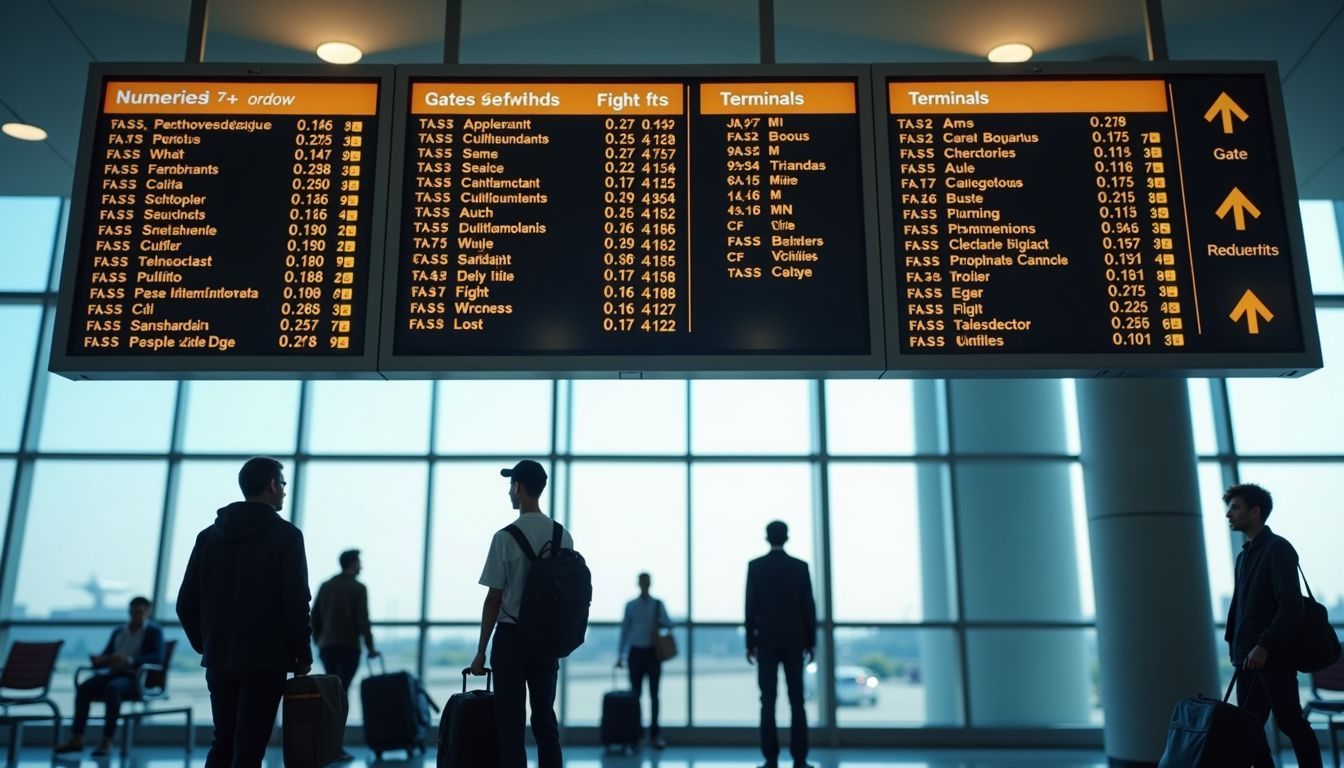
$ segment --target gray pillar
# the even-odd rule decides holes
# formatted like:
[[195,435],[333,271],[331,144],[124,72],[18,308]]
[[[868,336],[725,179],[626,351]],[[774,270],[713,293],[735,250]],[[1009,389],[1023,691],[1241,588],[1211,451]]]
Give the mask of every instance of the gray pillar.
[[1180,699],[1197,694],[1220,695],[1215,657],[1214,636],[1187,385],[1182,379],[1156,380],[1080,380],[1077,385],[1081,442],[1093,567],[1107,754],[1113,766],[1154,766],[1161,755],[1172,706]]
[[[923,617],[924,621],[954,621],[957,617],[955,568],[950,521],[950,490],[946,466],[942,462],[927,461],[916,464]],[[960,658],[955,640],[949,638],[950,631],[939,629],[920,633],[921,661],[925,701],[925,722],[930,725],[956,725],[962,723],[962,692]],[[942,456],[947,450],[942,381],[921,380],[914,382],[914,415],[917,456]]]
[[[969,622],[1077,622],[1082,620],[1073,517],[1070,467],[1060,383],[1052,380],[949,381],[948,407],[953,455],[952,484],[964,621]],[[1085,633],[1076,629],[1037,630],[970,628],[966,634],[969,711],[972,725],[1084,723],[1089,719],[1089,683]]]

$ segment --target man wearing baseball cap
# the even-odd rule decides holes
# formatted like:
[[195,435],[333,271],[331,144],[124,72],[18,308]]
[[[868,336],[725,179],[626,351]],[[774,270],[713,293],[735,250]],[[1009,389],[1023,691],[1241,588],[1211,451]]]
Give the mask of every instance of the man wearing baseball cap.
[[[527,768],[524,730],[525,698],[530,701],[532,732],[537,745],[538,768],[561,768],[563,761],[554,706],[559,663],[556,658],[533,658],[524,650],[523,628],[516,625],[530,562],[512,535],[504,528],[494,534],[479,583],[489,589],[483,605],[478,651],[471,665],[472,675],[486,674],[486,649],[493,633],[490,660],[495,689],[495,709],[501,768]],[[552,539],[553,522],[538,506],[547,482],[547,473],[538,462],[524,459],[511,468],[501,469],[500,474],[510,480],[508,493],[512,508],[520,513],[511,524],[521,530],[535,554]],[[573,549],[573,541],[567,530],[562,537],[562,549]]]

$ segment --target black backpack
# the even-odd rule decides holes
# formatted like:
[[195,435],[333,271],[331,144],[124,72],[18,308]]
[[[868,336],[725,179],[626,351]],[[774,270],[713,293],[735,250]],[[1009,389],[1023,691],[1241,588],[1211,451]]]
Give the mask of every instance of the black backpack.
[[574,550],[562,548],[564,529],[557,521],[553,526],[552,538],[542,547],[540,555],[535,553],[523,532],[514,524],[505,528],[513,537],[531,564],[523,589],[519,614],[515,619],[523,638],[523,645],[533,659],[567,657],[585,641],[592,595],[591,574],[582,556]]

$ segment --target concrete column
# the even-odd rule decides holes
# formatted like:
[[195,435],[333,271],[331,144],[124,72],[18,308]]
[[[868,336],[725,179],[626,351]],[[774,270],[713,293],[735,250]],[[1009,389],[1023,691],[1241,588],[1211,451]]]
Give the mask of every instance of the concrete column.
[[1101,666],[1101,690],[1105,719],[1105,747],[1112,768],[1155,766],[1162,753],[1171,710],[1178,700],[1193,695],[1219,696],[1208,573],[1198,498],[1197,467],[1186,382],[1178,379],[1153,380],[1080,380],[1077,385],[1082,456],[1087,500]]
[[[950,490],[947,467],[940,462],[920,462],[916,467],[923,619],[927,621],[953,621],[957,615],[955,566],[950,519]],[[947,630],[931,630],[921,634],[921,670],[924,687],[926,722],[930,725],[958,725],[962,723],[962,692],[960,658],[956,642]],[[947,452],[946,425],[943,404],[943,385],[942,381],[923,380],[914,382],[914,415],[917,456],[937,456]]]

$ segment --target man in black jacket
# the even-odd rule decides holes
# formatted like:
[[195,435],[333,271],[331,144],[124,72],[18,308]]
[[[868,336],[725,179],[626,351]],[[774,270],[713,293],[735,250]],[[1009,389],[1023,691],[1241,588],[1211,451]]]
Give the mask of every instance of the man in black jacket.
[[749,563],[746,594],[746,638],[748,662],[755,664],[759,659],[758,680],[761,693],[760,735],[762,751],[766,761],[762,768],[776,768],[780,749],[775,716],[779,666],[783,666],[791,713],[790,752],[796,768],[805,768],[809,748],[803,685],[804,664],[813,662],[816,637],[816,613],[809,570],[806,563],[785,553],[783,547],[788,538],[787,525],[779,520],[767,524],[766,537],[772,552]]
[[[1270,493],[1256,484],[1232,485],[1223,495],[1229,527],[1244,534],[1247,539],[1236,561],[1234,594],[1229,609],[1225,638],[1229,644],[1232,664],[1238,668],[1237,691],[1239,704],[1265,721],[1273,710],[1280,730],[1291,739],[1299,767],[1308,768],[1322,767],[1320,748],[1313,731],[1302,713],[1295,661],[1287,651],[1289,641],[1301,622],[1304,608],[1298,577],[1298,555],[1291,544],[1264,525],[1274,505]],[[1253,761],[1255,765],[1274,766],[1274,760],[1267,750]]]
[[280,462],[260,456],[247,461],[239,472],[239,484],[245,499],[220,509],[214,524],[199,533],[178,595],[177,612],[192,647],[203,656],[214,721],[214,736],[205,766],[261,766],[289,671],[304,676],[311,668],[308,572],[302,532],[276,514],[283,506],[286,484]]

